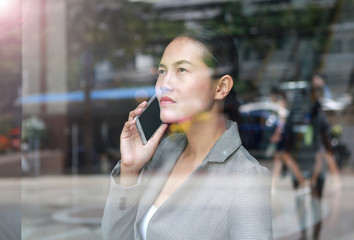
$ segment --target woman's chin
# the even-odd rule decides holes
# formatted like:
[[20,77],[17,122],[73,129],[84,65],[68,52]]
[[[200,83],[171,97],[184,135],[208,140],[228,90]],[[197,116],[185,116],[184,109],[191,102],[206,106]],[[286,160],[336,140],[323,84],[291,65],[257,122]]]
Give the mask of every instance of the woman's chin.
[[171,124],[179,122],[174,118],[168,117],[161,117],[162,122],[164,123]]
[[178,116],[161,114],[160,117],[162,121],[163,122],[168,124],[179,123],[183,122],[188,118],[186,117]]

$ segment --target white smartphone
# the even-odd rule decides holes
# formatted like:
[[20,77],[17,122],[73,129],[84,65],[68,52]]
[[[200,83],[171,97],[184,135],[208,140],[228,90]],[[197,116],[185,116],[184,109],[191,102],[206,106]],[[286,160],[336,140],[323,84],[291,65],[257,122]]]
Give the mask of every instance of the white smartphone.
[[140,115],[136,117],[136,122],[135,124],[140,137],[143,144],[146,144],[150,138],[151,138],[162,123],[163,123],[160,118],[160,109],[158,99],[156,95],[156,94],[148,101],[147,106]]

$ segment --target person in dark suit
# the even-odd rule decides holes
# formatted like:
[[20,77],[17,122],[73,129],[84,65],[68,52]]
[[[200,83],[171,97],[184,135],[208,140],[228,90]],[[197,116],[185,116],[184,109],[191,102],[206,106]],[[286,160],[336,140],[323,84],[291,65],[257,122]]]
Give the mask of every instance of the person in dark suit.
[[[143,102],[137,108],[130,112],[129,117],[123,128],[120,141],[121,159],[112,172],[110,192],[106,204],[102,224],[103,240],[121,239],[167,240],[180,239],[243,239],[272,239],[272,222],[270,190],[271,177],[270,172],[253,158],[242,145],[236,122],[226,120],[223,112],[225,99],[232,95],[234,83],[238,73],[238,62],[237,49],[232,38],[214,29],[207,28],[201,30],[185,33],[177,37],[166,47],[158,68],[158,78],[156,84],[156,91],[161,109],[160,118],[164,123],[145,146],[141,143],[135,125],[135,117],[141,114],[147,103]],[[172,134],[160,141],[169,124],[181,124],[184,133]]]

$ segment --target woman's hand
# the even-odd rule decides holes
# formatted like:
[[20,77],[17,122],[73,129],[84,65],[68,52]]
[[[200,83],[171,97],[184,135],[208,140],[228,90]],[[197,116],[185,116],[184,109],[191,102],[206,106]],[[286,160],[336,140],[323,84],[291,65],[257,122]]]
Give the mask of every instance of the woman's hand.
[[120,140],[121,162],[121,184],[126,186],[130,185],[135,184],[139,173],[144,164],[150,160],[155,152],[159,142],[164,132],[167,128],[167,124],[162,124],[159,128],[155,133],[152,138],[150,138],[146,145],[143,145],[140,138],[135,125],[135,117],[141,114],[143,110],[147,105],[147,101],[145,101],[138,105],[136,109],[130,112],[128,120],[125,124],[121,133]]

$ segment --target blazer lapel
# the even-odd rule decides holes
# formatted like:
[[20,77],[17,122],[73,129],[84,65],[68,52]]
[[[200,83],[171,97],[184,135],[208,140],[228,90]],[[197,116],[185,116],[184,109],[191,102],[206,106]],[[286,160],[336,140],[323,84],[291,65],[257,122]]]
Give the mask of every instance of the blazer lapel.
[[170,144],[164,152],[159,158],[160,159],[155,159],[159,165],[163,166],[155,172],[149,171],[149,168],[144,177],[146,187],[144,191],[139,205],[135,224],[138,224],[151,206],[152,206],[158,195],[161,191],[166,182],[178,159],[184,150],[187,143],[185,136],[182,140],[177,142],[171,142],[175,144]]
[[[138,209],[136,221],[136,225],[142,218],[153,204],[158,195],[162,189],[175,165],[175,164],[187,145],[187,140],[184,134],[182,138],[172,139],[169,143],[163,146],[165,149],[163,154],[157,159],[151,159],[157,163],[154,165],[162,165],[162,167],[155,172],[149,171],[146,172],[144,177],[146,189],[144,191]],[[208,162],[222,162],[241,146],[241,140],[238,133],[237,124],[227,120],[227,131],[221,136],[201,164],[205,164]],[[234,139],[235,140],[230,142],[230,139]]]

